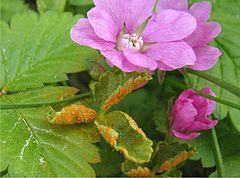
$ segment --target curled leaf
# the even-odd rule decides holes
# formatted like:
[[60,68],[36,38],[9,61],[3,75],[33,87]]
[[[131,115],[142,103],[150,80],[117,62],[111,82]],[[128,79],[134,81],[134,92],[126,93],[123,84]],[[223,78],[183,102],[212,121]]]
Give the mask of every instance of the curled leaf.
[[[56,124],[61,124],[59,125],[66,124],[72,124],[81,123],[86,122],[84,123],[89,123],[93,122],[96,118],[97,114],[96,113],[93,109],[88,108],[83,105],[71,104],[73,105],[63,108],[60,112],[56,112],[52,111],[54,113],[50,113],[49,118],[50,122]],[[51,115],[53,116],[54,115],[53,119],[50,118],[52,118]]]
[[192,150],[188,151],[182,151],[175,157],[171,160],[164,162],[159,169],[158,173],[159,172],[160,173],[164,171],[168,170],[174,167],[175,167],[181,163],[186,160],[190,157],[194,155],[194,151]]
[[93,83],[92,88],[95,99],[100,106],[102,111],[106,112],[109,109],[114,105],[118,104],[126,95],[130,93],[134,90],[139,88],[145,84],[147,83],[147,81],[151,79],[150,75],[147,73],[129,73],[127,74],[120,71],[117,71],[113,72],[106,72],[100,77],[98,82]]
[[108,143],[112,146],[114,146],[112,147],[116,146],[116,140],[117,140],[119,135],[118,134],[116,131],[109,127],[104,126],[102,125],[98,125],[98,130],[99,132],[102,136],[107,142]]
[[173,143],[159,142],[156,148],[155,154],[154,154],[152,162],[154,172],[161,173],[174,167],[175,167],[195,154],[195,148],[191,147],[189,146],[191,145],[185,144]]
[[139,163],[148,162],[150,159],[152,152],[153,152],[152,147],[152,141],[147,138],[143,131],[139,128],[134,120],[129,116],[127,114],[120,111],[115,111],[104,115],[100,115],[94,123],[95,123],[100,133],[107,142],[118,151],[122,153],[126,159],[128,159],[134,162]]

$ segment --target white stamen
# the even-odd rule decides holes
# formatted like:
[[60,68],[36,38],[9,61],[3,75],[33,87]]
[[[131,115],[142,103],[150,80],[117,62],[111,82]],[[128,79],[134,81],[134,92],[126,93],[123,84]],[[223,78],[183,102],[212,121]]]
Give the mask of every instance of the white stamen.
[[133,50],[134,51],[140,51],[142,48],[144,44],[143,38],[139,35],[135,34],[129,35],[130,34],[125,34],[121,36],[120,37],[117,44],[117,48],[120,52],[121,51],[125,48],[129,48]]

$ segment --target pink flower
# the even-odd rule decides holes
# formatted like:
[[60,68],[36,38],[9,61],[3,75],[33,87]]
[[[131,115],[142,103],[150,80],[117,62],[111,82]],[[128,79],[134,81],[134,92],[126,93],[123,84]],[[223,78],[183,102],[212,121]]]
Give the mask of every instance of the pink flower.
[[193,47],[195,53],[197,58],[195,64],[191,65],[189,65],[190,68],[194,70],[207,70],[213,67],[216,63],[218,58],[221,54],[221,53],[218,48],[213,47],[206,45],[218,36],[221,31],[221,28],[219,24],[215,22],[208,22],[209,16],[210,18],[211,8],[211,4],[208,2],[201,2],[193,4],[190,8],[189,10],[188,7],[188,0],[159,0],[159,2],[157,8],[157,12],[160,13],[164,12],[165,10],[170,9],[178,10],[183,12],[187,12],[192,15],[195,19],[197,23],[197,29],[189,36],[184,39],[189,45]]
[[108,63],[119,68],[124,72],[141,71],[145,69],[153,71],[160,65],[164,69],[176,69],[188,65],[195,65],[196,57],[192,48],[183,40],[193,32],[197,28],[196,20],[189,13],[173,10],[166,10],[159,13],[157,15],[153,14],[153,10],[156,0],[94,0],[95,6],[96,6],[87,13],[87,18],[79,19],[79,21],[75,24],[70,33],[72,40],[81,45],[85,45],[100,50],[101,54],[106,58]]
[[[195,91],[194,91],[190,89],[189,90],[185,90],[178,98],[175,102],[172,112],[171,117],[171,126],[170,130],[173,135],[178,138],[182,140],[191,140],[199,136],[201,134],[197,131],[203,130],[207,130],[213,128],[217,123],[216,119],[215,121],[210,120],[207,116],[212,114],[214,112],[216,104],[214,101],[210,100],[198,95]],[[215,95],[209,87],[206,87],[200,91],[210,95],[215,96]]]

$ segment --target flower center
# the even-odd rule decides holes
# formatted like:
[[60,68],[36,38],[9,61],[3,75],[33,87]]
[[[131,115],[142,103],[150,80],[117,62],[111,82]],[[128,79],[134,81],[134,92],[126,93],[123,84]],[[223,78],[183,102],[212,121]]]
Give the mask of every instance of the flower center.
[[137,52],[141,50],[143,46],[144,42],[142,37],[139,35],[135,34],[129,35],[131,34],[125,34],[121,36],[120,36],[117,43],[117,48],[120,52],[121,51],[125,48],[129,48],[133,50],[133,51],[137,51]]

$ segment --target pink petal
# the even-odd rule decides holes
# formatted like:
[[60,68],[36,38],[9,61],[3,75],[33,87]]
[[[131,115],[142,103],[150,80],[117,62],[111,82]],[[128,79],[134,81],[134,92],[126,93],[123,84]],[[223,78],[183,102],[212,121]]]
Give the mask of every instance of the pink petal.
[[115,24],[111,16],[104,10],[100,8],[96,7],[94,8],[93,8],[87,13],[89,22],[94,29],[95,33],[101,38],[107,41],[109,41],[116,42],[117,34],[118,32],[115,26]]
[[121,32],[124,22],[125,18],[125,6],[126,0],[94,0],[94,2],[97,8],[98,7],[104,9],[107,13],[111,15],[112,18],[115,23],[115,26],[119,35],[120,31]]
[[139,52],[132,51],[131,49],[125,48],[123,51],[124,54],[128,61],[133,64],[140,67],[146,68],[151,70],[155,70],[157,67],[157,63],[156,61],[151,59],[152,58],[145,56],[147,55],[142,54]]
[[125,10],[126,16],[125,23],[127,32],[130,34],[134,32],[148,17],[150,17],[153,11],[154,6],[156,2],[156,0],[127,0],[125,4],[126,12]]
[[70,35],[72,40],[77,43],[81,45],[85,45],[96,49],[102,50],[113,49],[115,46],[115,44],[111,42],[108,42],[100,38],[96,35],[94,30],[87,19],[82,18],[75,24],[71,30]]
[[215,66],[216,63],[218,58],[221,54],[221,53],[218,48],[213,47],[209,46],[201,46],[203,47],[198,47],[194,48],[194,51],[196,55],[197,59],[194,65],[191,65],[188,67],[194,70],[208,70]]
[[207,22],[209,23],[198,24],[198,26],[196,30],[189,36],[184,40],[191,45],[193,47],[198,47],[204,45],[205,45],[210,42],[215,38],[218,36],[221,31],[221,28],[219,24],[214,22]]
[[[187,65],[191,65],[195,63],[196,59],[196,58],[195,54],[193,50],[187,43],[181,41],[179,42],[157,43],[152,45],[147,49],[144,52],[145,55],[154,60],[159,61],[163,63],[170,68],[175,69],[181,68]],[[160,68],[160,70],[164,69],[165,68]]]
[[211,10],[211,4],[208,2],[198,2],[200,3],[196,3],[191,6],[189,10],[189,13],[193,15],[197,21],[198,22],[207,22],[210,16]]
[[175,41],[183,39],[189,35],[196,29],[197,25],[196,21],[195,21],[194,17],[187,13],[179,11],[169,9],[161,12],[156,15],[149,20],[149,22],[143,32],[142,36],[145,42],[164,42]]
[[218,122],[216,119],[215,121],[209,120],[210,121],[209,123],[205,123],[198,121],[194,121],[190,127],[188,129],[189,132],[191,132],[203,130],[208,130],[214,127]]
[[176,101],[175,105],[181,105],[181,107],[177,112],[175,108],[173,111],[173,117],[172,128],[178,130],[185,130],[195,119],[195,115],[196,117],[198,113],[196,109],[191,102],[185,100],[178,103]]
[[197,132],[195,132],[187,134],[179,132],[175,130],[172,130],[173,135],[178,138],[182,140],[192,140],[200,136],[201,134]]
[[167,9],[171,9],[175,10],[186,11],[188,10],[188,0],[160,0],[158,3],[157,8],[157,12],[160,12]]
[[141,68],[130,63],[123,54],[124,53],[114,50],[110,50],[108,51],[101,51],[101,54],[106,57],[107,61],[111,64],[119,68],[120,69],[124,72],[130,72],[137,71],[141,71]]
[[[208,99],[209,104],[208,105],[207,113],[205,114],[209,115],[213,113],[215,111],[216,107],[216,102],[212,100]],[[212,96],[216,96],[214,92],[212,91],[210,87],[206,87],[201,90],[201,91]]]

